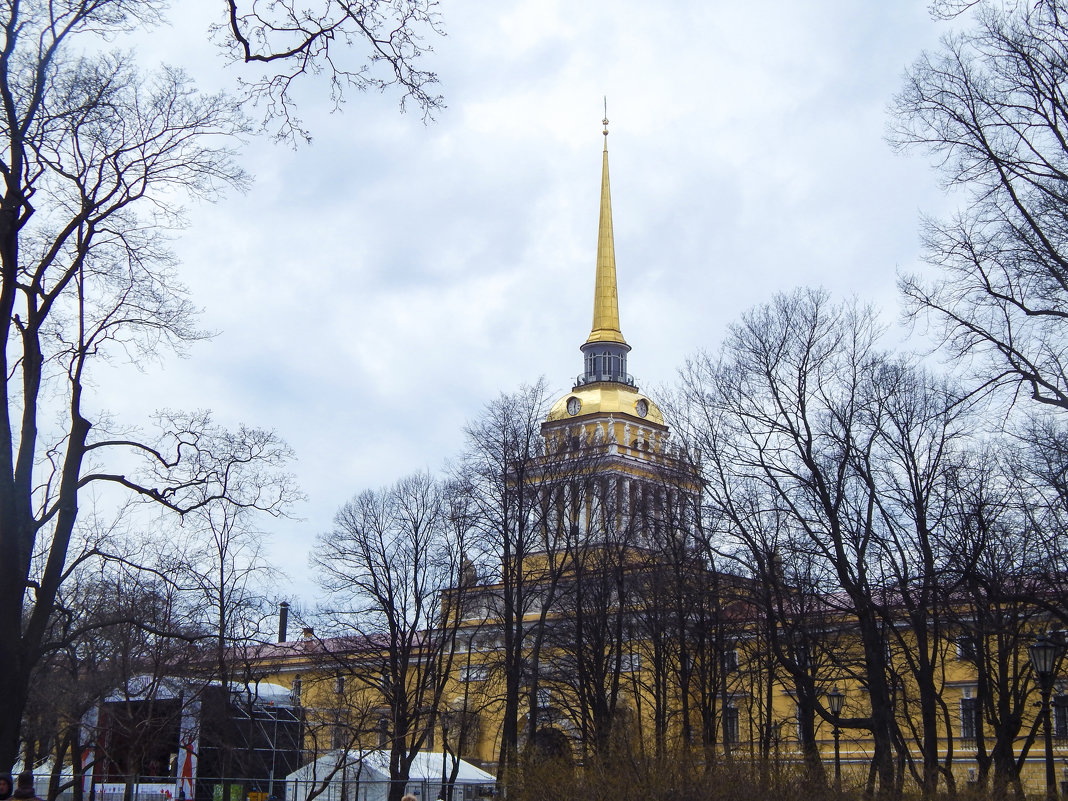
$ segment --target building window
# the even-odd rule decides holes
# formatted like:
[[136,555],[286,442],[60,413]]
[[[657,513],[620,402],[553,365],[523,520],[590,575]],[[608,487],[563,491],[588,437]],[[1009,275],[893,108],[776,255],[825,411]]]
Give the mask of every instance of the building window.
[[389,746],[389,720],[385,717],[380,717],[378,724],[378,748],[385,748]]
[[538,707],[543,710],[548,709],[551,704],[551,692],[548,688],[539,687],[537,691],[537,699]]
[[348,733],[346,727],[341,724],[335,724],[331,729],[331,749],[340,749],[348,747],[349,744],[347,735]]
[[345,690],[345,677],[340,675],[335,677],[334,684],[334,691],[339,695],[344,694]]
[[484,619],[487,615],[487,608],[486,599],[482,596],[477,596],[469,595],[464,601],[464,620],[479,620]]
[[632,652],[621,654],[620,665],[620,669],[621,673],[630,673],[639,672],[641,668],[641,654]]
[[957,637],[956,644],[957,658],[960,660],[975,661],[977,652],[977,645],[975,637],[969,634],[965,634]]
[[727,744],[737,744],[739,741],[739,710],[735,705],[729,705],[724,710],[724,739]]
[[980,710],[978,699],[969,697],[965,697],[960,700],[960,736],[964,739],[976,739],[978,728],[980,724]]
[[1053,697],[1052,701],[1053,723],[1053,731],[1055,737],[1062,738],[1068,738],[1068,695],[1062,694]]
[[488,676],[488,671],[486,665],[466,665],[461,667],[461,681],[466,683],[475,682],[479,682],[487,680]]
[[737,671],[738,667],[738,654],[736,649],[732,649],[723,652],[722,657],[722,665],[724,673],[731,673]]

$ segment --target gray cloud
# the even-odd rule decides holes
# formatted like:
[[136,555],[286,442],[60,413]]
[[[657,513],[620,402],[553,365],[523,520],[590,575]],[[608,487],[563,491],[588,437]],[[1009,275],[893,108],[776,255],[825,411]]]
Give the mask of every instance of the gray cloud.
[[[925,16],[926,0],[891,4],[804,2],[750,4],[642,3],[636,1],[448,3],[442,9],[448,34],[428,61],[441,76],[449,107],[433,126],[397,112],[395,97],[354,96],[340,115],[310,87],[302,110],[316,140],[295,152],[263,141],[250,142],[244,161],[258,179],[250,194],[190,211],[191,228],[176,242],[186,280],[217,339],[194,347],[188,357],[136,375],[118,368],[100,375],[105,405],[135,420],[157,406],[212,407],[225,422],[248,422],[276,429],[298,452],[297,474],[309,498],[301,521],[272,524],[272,552],[291,574],[298,595],[314,592],[304,563],[308,546],[350,494],[425,467],[435,469],[461,446],[463,424],[499,391],[545,376],[563,393],[581,366],[578,349],[590,325],[600,166],[602,95],[608,94],[613,195],[623,331],[634,348],[631,367],[647,387],[670,381],[676,367],[697,347],[713,348],[739,311],[778,290],[813,284],[871,299],[893,311],[895,270],[916,264],[918,210],[946,207],[925,164],[893,155],[884,142],[885,110],[906,65],[943,32]],[[239,71],[221,70],[188,0],[175,27],[157,35],[151,56],[188,63],[205,86],[223,85]]]

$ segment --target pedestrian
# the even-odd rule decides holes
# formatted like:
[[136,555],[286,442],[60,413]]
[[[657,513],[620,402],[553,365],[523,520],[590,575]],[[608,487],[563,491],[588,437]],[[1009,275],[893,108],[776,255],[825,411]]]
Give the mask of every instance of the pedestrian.
[[10,774],[0,774],[0,801],[5,801],[11,797],[13,789],[13,782]]
[[35,792],[34,779],[32,772],[28,771],[24,771],[18,775],[16,790],[12,793],[11,798],[21,801],[41,801],[37,797]]

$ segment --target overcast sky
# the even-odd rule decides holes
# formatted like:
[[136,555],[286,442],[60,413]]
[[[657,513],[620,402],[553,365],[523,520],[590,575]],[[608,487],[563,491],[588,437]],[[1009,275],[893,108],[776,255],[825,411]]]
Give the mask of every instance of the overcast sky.
[[[461,448],[463,426],[498,394],[544,377],[562,395],[582,366],[578,348],[590,330],[600,174],[602,97],[608,97],[609,143],[622,330],[632,346],[629,368],[649,394],[669,383],[688,354],[717,347],[727,326],[746,308],[798,286],[824,286],[839,296],[857,295],[896,317],[898,271],[919,268],[919,214],[948,207],[926,158],[895,155],[885,141],[887,109],[907,65],[949,29],[927,16],[927,0],[770,0],[760,3],[511,0],[477,3],[445,0],[440,7],[446,38],[436,38],[425,65],[438,72],[448,107],[432,125],[397,111],[397,96],[356,95],[340,114],[330,114],[325,86],[307,86],[301,109],[315,141],[294,151],[262,139],[250,142],[242,161],[257,180],[249,193],[190,210],[190,227],[176,244],[193,297],[218,336],[189,350],[188,358],[99,375],[101,403],[132,420],[158,408],[211,408],[223,424],[245,423],[276,430],[297,452],[293,470],[309,500],[294,511],[300,520],[265,522],[272,556],[292,578],[279,592],[308,603],[315,591],[306,556],[317,534],[329,530],[335,510],[357,491],[383,486],[412,471],[438,468]],[[144,62],[162,59],[188,67],[203,87],[226,86],[239,72],[224,68],[206,41],[206,27],[223,4],[217,0],[180,0],[180,17],[139,47]]]

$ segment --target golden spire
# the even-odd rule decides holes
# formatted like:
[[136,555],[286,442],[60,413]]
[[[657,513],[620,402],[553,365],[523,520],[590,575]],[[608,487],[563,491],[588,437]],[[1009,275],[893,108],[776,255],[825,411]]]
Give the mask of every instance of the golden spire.
[[613,342],[626,345],[620,329],[610,190],[607,143],[608,129],[607,109],[605,103],[603,164],[596,269],[593,326],[586,344],[598,342]]

